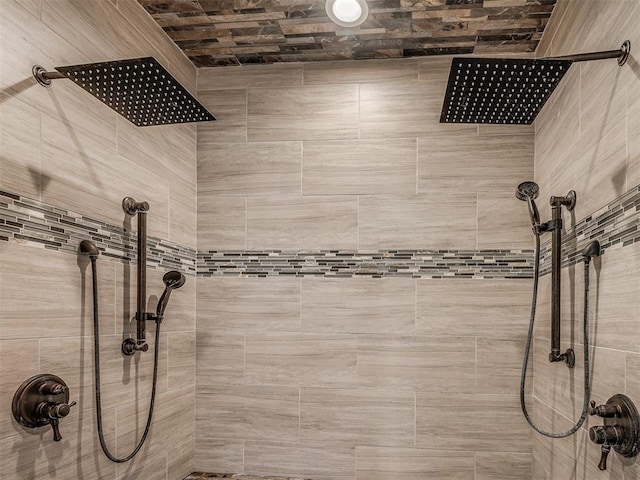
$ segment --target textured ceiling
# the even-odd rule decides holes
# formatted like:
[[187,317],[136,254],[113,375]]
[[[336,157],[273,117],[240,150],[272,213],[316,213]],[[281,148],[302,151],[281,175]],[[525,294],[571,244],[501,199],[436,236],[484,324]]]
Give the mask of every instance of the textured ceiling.
[[357,28],[344,28],[332,23],[326,15],[323,0],[138,0],[172,39],[198,67],[264,63],[353,59],[392,58],[447,54],[480,54],[523,53],[534,52],[557,0],[368,0],[369,18]]

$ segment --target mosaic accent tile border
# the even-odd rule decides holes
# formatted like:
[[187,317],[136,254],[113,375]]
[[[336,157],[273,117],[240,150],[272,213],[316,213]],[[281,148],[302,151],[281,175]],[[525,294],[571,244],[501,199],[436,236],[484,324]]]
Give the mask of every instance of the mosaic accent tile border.
[[[597,211],[576,223],[575,227],[566,229],[566,233],[563,234],[562,251],[562,266],[573,265],[582,261],[581,253],[591,240],[598,240],[601,245],[601,254],[606,254],[606,251],[631,245],[640,242],[640,185],[638,185]],[[550,272],[551,260],[551,240],[550,235],[544,235],[541,247],[541,274],[543,275]]]
[[[148,237],[148,264],[152,268],[177,269],[187,274],[203,276],[247,276],[256,277],[279,276],[380,277],[510,279],[531,278],[533,273],[533,250],[412,250],[350,251],[328,250],[287,252],[278,250],[260,251],[200,251],[158,238]],[[129,263],[136,260],[135,246],[137,234],[123,228],[12,193],[0,191],[0,240],[29,245],[75,254],[80,240],[88,238],[94,241],[103,255]],[[599,239],[603,253],[640,242],[640,184],[567,230],[563,238],[563,267],[581,262],[581,252],[590,241]],[[541,274],[550,273],[550,236],[544,235],[541,255],[542,261]]]
[[281,251],[207,251],[198,253],[198,276],[249,276],[253,277],[284,276],[370,277],[374,278],[389,277],[434,278],[462,277],[469,278],[531,278],[533,270],[533,250],[391,250],[370,252],[321,250],[317,251],[285,252]]
[[[61,251],[76,254],[81,240],[90,239],[95,243],[102,255],[120,260],[127,263],[136,261],[137,256],[136,251],[137,233],[126,231],[123,227],[110,224],[85,216],[65,210],[22,196],[7,192],[0,191],[0,241],[5,241],[42,247],[46,249]],[[147,261],[150,268],[177,269],[184,273],[196,276],[196,250],[161,239],[149,236],[148,241]]]

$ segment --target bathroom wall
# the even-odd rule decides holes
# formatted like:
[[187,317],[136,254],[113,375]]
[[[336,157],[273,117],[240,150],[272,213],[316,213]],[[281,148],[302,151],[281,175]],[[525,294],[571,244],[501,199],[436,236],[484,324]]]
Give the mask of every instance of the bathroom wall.
[[[640,358],[640,244],[637,239],[623,240],[624,235],[637,237],[640,213],[637,190],[640,179],[640,65],[638,50],[640,43],[640,3],[634,0],[560,0],[537,52],[539,56],[578,53],[615,49],[628,39],[632,42],[631,54],[626,65],[620,68],[614,59],[575,64],[536,122],[535,161],[535,177],[541,188],[540,198],[545,199],[551,194],[564,196],[571,188],[577,192],[577,204],[574,214],[565,214],[565,229],[571,234],[572,225],[600,216],[617,216],[623,227],[591,268],[590,317],[592,399],[602,404],[614,394],[625,393],[640,407],[640,385],[638,377]],[[535,418],[543,426],[558,431],[569,428],[580,415],[583,393],[582,366],[583,264],[563,268],[563,349],[571,342],[576,350],[578,367],[571,373],[563,365],[550,365],[544,360],[549,340],[548,275],[541,280],[542,297],[536,338],[535,399]],[[534,434],[534,479],[627,480],[640,478],[640,466],[632,461],[623,461],[612,451],[607,471],[597,470],[601,449],[588,440],[588,427],[602,423],[599,419],[591,418],[577,434],[567,439],[551,440]],[[612,223],[603,217],[599,228],[592,233],[594,239],[612,235]],[[579,237],[567,245],[567,253],[582,246],[587,238]],[[615,200],[622,196],[629,199],[617,208]],[[542,217],[549,217],[548,205]]]
[[[110,463],[102,453],[97,439],[94,400],[91,274],[86,262],[75,255],[80,238],[92,238],[107,250],[99,259],[103,413],[107,444],[117,456],[127,455],[144,428],[150,392],[153,357],[151,352],[124,359],[119,350],[123,336],[136,331],[131,319],[135,312],[135,264],[120,258],[131,258],[135,240],[122,233],[131,230],[120,205],[125,195],[150,202],[149,236],[177,250],[191,250],[195,259],[196,232],[196,128],[192,125],[137,128],[67,80],[55,80],[49,89],[37,85],[31,74],[32,65],[41,64],[44,68],[153,55],[188,88],[195,92],[196,70],[135,0],[1,0],[0,5],[0,191],[0,459],[0,476],[4,479],[180,479],[193,470],[195,355],[195,276],[189,276],[185,286],[173,294],[161,334],[158,391],[153,425],[148,441],[136,459],[125,464]],[[70,398],[78,403],[60,425],[63,441],[53,442],[50,428],[27,430],[14,421],[10,411],[13,393],[24,380],[40,372],[60,375],[70,386]],[[158,296],[162,290],[163,267],[148,271],[148,296]],[[147,336],[153,341],[153,327]]]
[[[196,417],[196,468],[200,471],[282,475],[323,479],[449,478],[458,480],[527,479],[531,474],[531,433],[520,414],[518,387],[531,292],[531,278],[518,278],[515,268],[531,260],[532,241],[525,206],[513,196],[516,184],[533,176],[534,128],[439,124],[450,58],[421,59],[215,68],[198,70],[198,96],[218,116],[218,122],[198,125],[198,247]],[[516,260],[502,270],[508,253]]]

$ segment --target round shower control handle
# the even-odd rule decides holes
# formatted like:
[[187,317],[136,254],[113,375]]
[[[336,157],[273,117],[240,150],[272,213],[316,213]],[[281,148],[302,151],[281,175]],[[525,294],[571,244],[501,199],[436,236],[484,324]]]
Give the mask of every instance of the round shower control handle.
[[612,446],[616,446],[624,441],[624,433],[623,429],[617,426],[594,426],[589,429],[589,437],[592,442],[602,445],[607,444]]

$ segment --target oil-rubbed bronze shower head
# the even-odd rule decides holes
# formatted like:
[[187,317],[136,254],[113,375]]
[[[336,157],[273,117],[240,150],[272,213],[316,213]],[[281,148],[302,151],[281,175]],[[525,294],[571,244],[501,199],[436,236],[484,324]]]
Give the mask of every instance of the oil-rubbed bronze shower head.
[[52,79],[68,78],[137,126],[147,126],[178,123],[198,122],[215,120],[214,116],[202,105],[153,57],[61,67],[56,67],[57,72],[46,72],[42,67],[34,66],[33,73],[39,84],[49,87]]

